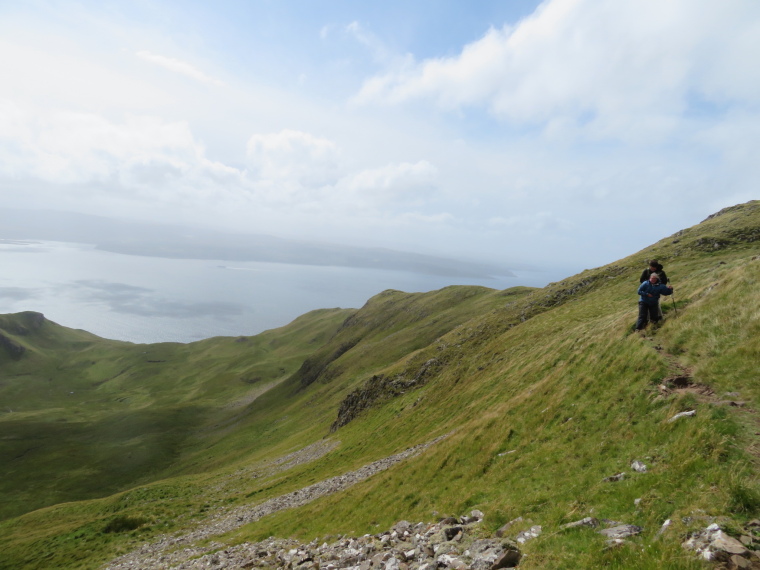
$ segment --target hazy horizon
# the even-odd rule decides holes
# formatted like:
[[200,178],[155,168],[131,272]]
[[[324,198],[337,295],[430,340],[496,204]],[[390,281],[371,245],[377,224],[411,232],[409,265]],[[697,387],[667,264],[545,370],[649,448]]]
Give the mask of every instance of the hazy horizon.
[[221,232],[267,235],[308,244],[335,244],[342,248],[377,248],[509,268],[528,265],[551,269],[561,263],[571,273],[616,260],[725,207],[757,197],[760,118],[760,70],[753,59],[760,50],[760,3],[750,0],[611,3],[588,0],[438,1],[369,3],[332,0],[318,3],[223,0],[217,2],[158,0],[149,3],[42,0],[0,4],[0,207],[71,212]]
[[498,278],[464,276],[456,277],[409,271],[366,267],[303,265],[254,261],[231,261],[134,255],[109,252],[90,245],[45,241],[0,240],[0,261],[4,270],[0,282],[0,314],[35,311],[66,327],[82,329],[106,338],[142,343],[163,342],[190,342],[214,336],[248,336],[285,325],[311,310],[337,308],[360,308],[373,296],[386,289],[396,289],[408,292],[425,292],[456,284],[469,284],[501,289],[512,286],[546,281],[550,275],[526,273],[518,276]]

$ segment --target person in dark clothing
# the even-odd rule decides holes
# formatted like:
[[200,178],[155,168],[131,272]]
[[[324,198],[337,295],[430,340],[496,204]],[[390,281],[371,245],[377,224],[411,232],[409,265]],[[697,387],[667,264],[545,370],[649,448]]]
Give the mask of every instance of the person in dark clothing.
[[[648,261],[648,268],[643,271],[640,277],[640,284],[648,281],[651,274],[656,273],[660,279],[660,283],[664,285],[668,285],[668,278],[663,267],[656,258]],[[662,319],[663,315],[661,307],[658,300],[657,309],[659,318]]]
[[657,323],[660,319],[659,308],[659,300],[661,295],[670,295],[674,292],[672,286],[662,284],[657,273],[652,273],[647,281],[643,282],[638,289],[639,301],[639,313],[636,325],[636,330],[643,330],[650,320]]
[[658,261],[657,259],[653,259],[648,262],[648,267],[642,273],[640,277],[640,283],[648,281],[651,274],[656,273],[659,277],[660,283],[667,286],[668,279],[663,267]]

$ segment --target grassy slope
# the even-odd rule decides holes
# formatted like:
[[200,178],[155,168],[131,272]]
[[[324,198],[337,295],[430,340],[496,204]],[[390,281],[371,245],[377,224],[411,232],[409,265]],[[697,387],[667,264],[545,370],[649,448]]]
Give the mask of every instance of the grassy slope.
[[[403,518],[424,520],[477,507],[487,512],[486,527],[492,530],[518,515],[545,528],[544,536],[526,544],[525,567],[697,568],[697,564],[681,551],[677,538],[688,530],[682,518],[698,509],[737,522],[758,514],[757,456],[749,451],[756,442],[757,418],[750,410],[760,405],[756,374],[760,350],[757,292],[760,264],[760,204],[754,202],[725,213],[607,267],[590,270],[536,292],[524,289],[498,292],[452,288],[416,297],[391,291],[372,299],[291,377],[251,405],[226,432],[187,444],[183,475],[104,499],[42,509],[0,525],[8,562],[29,567],[91,567],[157,533],[180,528],[218,506],[254,503],[351,469],[454,429],[453,435],[425,453],[340,494],[266,518],[235,533],[231,540],[258,539],[272,534],[307,538],[343,532],[367,533]],[[267,477],[250,478],[242,474],[269,458],[292,451],[326,435],[342,398],[374,374],[410,376],[432,357],[439,363],[434,377],[425,384],[364,413],[333,435],[342,445],[321,460]],[[636,309],[635,285],[644,261],[653,255],[663,260],[676,288],[677,318],[668,299],[666,323],[647,338],[630,332]],[[590,514],[641,525],[646,528],[637,548],[603,551],[602,538],[591,532],[554,533],[558,525]],[[694,381],[710,385],[718,395],[739,391],[749,409],[728,408],[684,392],[661,397],[656,386],[685,367],[691,368]],[[117,514],[142,517],[149,523],[131,533],[103,534],[104,524]],[[650,471],[611,485],[601,479],[628,468],[634,458],[648,463]],[[653,541],[655,532],[667,517],[675,522],[671,540]],[[678,411],[697,408],[697,417],[670,424],[666,420]]]
[[55,503],[103,496],[155,478],[168,469],[187,471],[186,453],[195,446],[206,445],[220,434],[220,426],[234,421],[243,411],[247,399],[264,386],[285,379],[315,347],[321,346],[353,311],[333,310],[311,312],[285,327],[253,337],[215,338],[185,345],[176,343],[141,345],[104,340],[82,331],[73,331],[46,320],[39,329],[21,331],[14,325],[26,315],[1,317],[0,326],[6,337],[27,348],[23,357],[16,359],[0,348],[0,401],[4,402],[0,417],[0,516],[10,516]]

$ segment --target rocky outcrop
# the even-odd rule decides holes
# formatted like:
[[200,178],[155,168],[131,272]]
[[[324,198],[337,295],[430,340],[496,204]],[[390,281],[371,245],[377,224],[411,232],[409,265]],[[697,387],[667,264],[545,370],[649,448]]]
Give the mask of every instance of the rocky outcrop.
[[0,332],[0,347],[6,351],[12,358],[17,359],[21,358],[26,350],[25,347],[3,334]]
[[390,378],[381,375],[374,375],[360,387],[347,395],[340,405],[337,418],[329,430],[333,432],[347,424],[355,418],[363,411],[371,407],[400,395],[411,389],[424,385],[440,366],[439,362],[436,358],[426,361],[414,375],[411,379],[401,375]]
[[687,540],[682,544],[683,548],[694,551],[703,559],[709,561],[729,563],[729,567],[736,568],[755,568],[760,567],[760,561],[754,553],[749,551],[743,543],[730,536],[723,531],[718,524],[713,523],[706,528],[691,534]]
[[336,360],[351,349],[358,343],[358,339],[353,339],[342,343],[330,353],[317,355],[307,358],[303,363],[295,375],[301,388],[305,388],[320,378],[324,378],[329,366]]
[[599,269],[596,273],[582,274],[580,279],[570,279],[557,283],[553,283],[533,294],[530,302],[526,304],[520,315],[520,320],[524,322],[529,319],[552,308],[562,305],[580,295],[592,291],[604,283],[609,279],[613,279],[622,275],[628,270],[624,267],[615,265],[609,265]]

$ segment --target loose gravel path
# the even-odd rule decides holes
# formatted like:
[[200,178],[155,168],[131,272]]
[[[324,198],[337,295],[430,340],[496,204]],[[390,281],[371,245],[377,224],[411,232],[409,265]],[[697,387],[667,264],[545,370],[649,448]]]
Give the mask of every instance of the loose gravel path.
[[[227,545],[221,543],[213,542],[204,546],[196,546],[198,542],[226,533],[246,524],[256,521],[267,515],[286,509],[300,507],[321,497],[342,491],[404,460],[417,455],[448,436],[448,434],[393,455],[379,460],[347,473],[327,479],[296,491],[272,498],[260,504],[243,506],[213,516],[202,526],[184,534],[164,535],[153,542],[144,544],[140,548],[114,560],[104,567],[108,570],[140,569],[146,570],[175,568],[191,558],[199,556]],[[320,453],[302,453],[313,446],[280,459],[281,465],[289,465],[303,455],[314,458]],[[325,446],[319,449],[325,453],[329,446]]]

